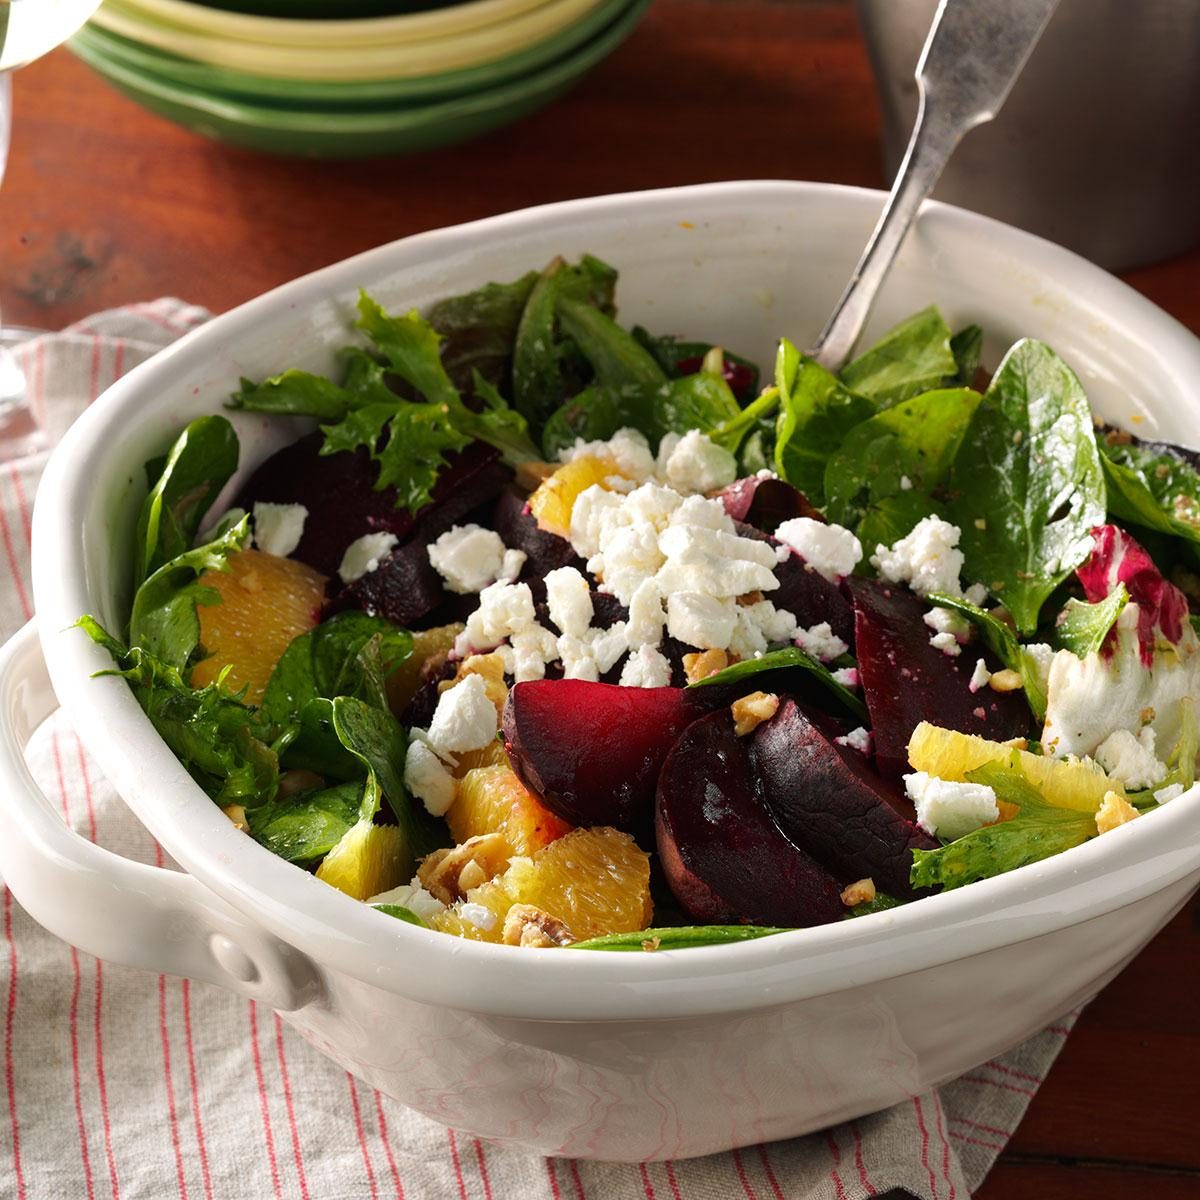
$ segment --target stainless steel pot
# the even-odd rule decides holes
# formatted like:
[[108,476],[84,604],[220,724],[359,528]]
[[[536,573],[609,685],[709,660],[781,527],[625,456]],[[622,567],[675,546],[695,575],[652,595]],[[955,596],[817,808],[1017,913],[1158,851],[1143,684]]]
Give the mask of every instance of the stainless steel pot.
[[[1167,257],[1200,242],[1200,0],[1063,0],[998,118],[968,135],[947,169],[933,196],[1009,222],[1068,247],[1110,269],[1125,269]],[[915,66],[938,0],[856,0],[879,91],[883,113],[885,170],[890,177],[901,159],[916,111]],[[1019,5],[1023,0],[995,0],[999,4]]]

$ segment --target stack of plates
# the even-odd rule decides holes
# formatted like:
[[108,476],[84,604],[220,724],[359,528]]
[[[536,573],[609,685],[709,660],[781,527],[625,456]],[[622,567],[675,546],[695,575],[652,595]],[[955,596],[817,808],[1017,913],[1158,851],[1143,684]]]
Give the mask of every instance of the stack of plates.
[[651,0],[473,0],[469,4],[411,0],[108,0],[70,43],[74,52],[124,93],[150,109],[209,136],[269,152],[339,158],[416,151],[463,140],[518,119],[549,103],[616,48],[640,20]]

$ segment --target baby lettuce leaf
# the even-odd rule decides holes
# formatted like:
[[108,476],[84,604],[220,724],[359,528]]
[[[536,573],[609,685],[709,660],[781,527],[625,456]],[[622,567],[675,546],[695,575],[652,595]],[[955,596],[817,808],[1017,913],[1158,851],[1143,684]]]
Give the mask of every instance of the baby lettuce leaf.
[[306,865],[319,861],[330,851],[359,819],[362,791],[361,782],[350,782],[304,793],[286,799],[277,798],[269,803],[247,810],[247,818],[252,837],[271,852],[291,862]]
[[671,950],[736,943],[787,932],[787,928],[746,925],[708,925],[655,928],[601,936],[571,944],[567,949],[578,950],[633,951],[647,952]]
[[1025,694],[1035,718],[1040,722],[1044,721],[1048,700],[1037,659],[1020,643],[1010,627],[986,610],[964,599],[943,594],[933,593],[927,597],[930,604],[955,611],[967,618],[978,630],[985,645],[1001,662],[1005,668],[1015,671],[1020,675]]
[[[684,340],[670,335],[656,336],[640,326],[636,326],[630,331],[635,340],[650,352],[666,374],[671,377],[678,377],[692,373],[691,365],[700,361],[714,348],[710,343]],[[758,395],[759,371],[757,365],[745,358],[727,350],[723,350],[727,381],[741,399]],[[736,376],[736,382],[729,377]]]
[[560,297],[557,310],[562,329],[574,342],[593,368],[597,383],[613,388],[654,389],[666,383],[667,377],[652,355],[628,332],[601,310],[577,300]]
[[1057,621],[1055,637],[1059,647],[1069,650],[1081,659],[1099,651],[1129,600],[1129,594],[1122,582],[1104,600],[1089,604],[1072,597],[1068,599]]
[[765,653],[761,657],[745,659],[688,685],[689,689],[741,683],[761,673],[790,668],[800,668],[810,672],[855,716],[864,721],[868,719],[867,708],[860,698],[836,680],[825,666],[794,645]]
[[910,882],[916,887],[941,886],[948,890],[998,875],[1068,850],[1097,835],[1094,815],[1048,804],[1015,765],[996,760],[967,773],[967,780],[992,787],[998,798],[1021,808],[1014,818],[979,829],[934,851],[915,850]]
[[428,929],[427,923],[405,906],[389,903],[377,903],[370,906],[375,910],[398,920]]
[[224,485],[236,470],[239,452],[238,438],[229,421],[220,415],[198,417],[188,425],[173,445],[159,474],[142,506],[135,534],[135,588],[162,565],[187,551],[192,545],[203,518]]
[[957,366],[956,378],[952,381],[959,386],[972,386],[981,361],[983,344],[983,331],[979,325],[971,325],[962,329],[951,338],[950,347]]
[[1021,634],[1033,633],[1042,603],[1091,552],[1091,529],[1103,521],[1105,512],[1104,480],[1087,400],[1077,376],[1049,347],[1030,338],[1018,342],[1002,361],[967,431],[954,466],[951,485],[956,497],[951,506],[952,519],[961,527],[966,575],[987,587],[1009,609]]
[[379,812],[385,798],[394,815],[402,822],[408,812],[408,799],[403,783],[404,762],[406,743],[404,732],[390,713],[351,697],[341,696],[332,700],[332,720],[334,730],[342,744],[365,768],[366,778],[359,814],[361,819],[371,819]]
[[846,388],[881,407],[890,405],[927,391],[947,386],[960,378],[960,366],[953,349],[951,331],[937,308],[932,306],[917,313],[893,328],[877,343],[842,368],[838,376]]
[[133,601],[129,634],[131,644],[161,662],[181,672],[185,670],[199,642],[200,632],[197,604],[220,603],[220,596],[216,590],[199,582],[202,573],[212,570],[226,570],[229,557],[244,547],[249,539],[248,518],[243,517],[234,527],[207,544],[188,550],[156,569],[137,590]]
[[78,624],[91,639],[109,651],[117,666],[107,673],[124,677],[155,728],[191,776],[219,804],[239,803],[249,808],[271,801],[277,791],[279,775],[278,760],[269,743],[272,730],[261,714],[232,697],[218,682],[198,690],[188,687],[179,668],[138,647],[127,648],[87,615]]
[[784,339],[778,350],[775,367],[779,401],[774,452],[775,467],[781,477],[798,488],[816,505],[823,506],[825,470],[829,458],[839,449],[850,430],[873,415],[876,410],[872,402],[850,391],[839,379]]
[[614,389],[593,385],[585,389],[563,403],[546,421],[542,435],[542,450],[547,460],[556,461],[560,450],[573,446],[577,437],[587,441],[610,439],[621,427],[634,426],[640,415],[633,415],[627,398]]
[[[962,388],[927,392],[899,402],[852,428],[825,468],[826,514],[831,521],[854,528],[865,522],[881,502],[898,497],[914,520],[896,536],[904,536],[922,517],[942,510],[932,496],[945,480],[981,397],[970,389]],[[882,533],[891,533],[897,521],[889,517]]]
[[[709,431],[710,439],[735,454],[744,440],[760,432],[766,422],[773,432],[775,413],[779,406],[779,389],[775,386],[766,389],[749,404]],[[760,466],[755,466],[754,471],[768,465],[765,455]],[[761,448],[751,453],[762,454]]]
[[1200,475],[1192,465],[1181,458],[1138,444],[1109,444],[1103,437],[1099,443],[1106,482],[1109,513],[1120,521],[1142,526],[1179,537],[1200,544]]

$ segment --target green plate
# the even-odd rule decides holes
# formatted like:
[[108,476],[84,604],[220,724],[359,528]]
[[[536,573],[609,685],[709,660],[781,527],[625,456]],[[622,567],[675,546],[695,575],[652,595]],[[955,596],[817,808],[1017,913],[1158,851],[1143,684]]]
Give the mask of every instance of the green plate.
[[549,104],[616,49],[640,21],[652,0],[632,0],[616,19],[594,39],[567,56],[528,76],[465,96],[422,105],[362,111],[271,107],[189,90],[97,55],[88,40],[73,39],[69,44],[76,55],[135,102],[194,131],[243,147],[280,154],[335,159],[402,154],[453,144],[509,124]]
[[203,63],[164,52],[91,24],[82,28],[73,40],[83,58],[95,67],[97,58],[147,79],[201,94],[242,98],[276,107],[323,108],[375,108],[463,95],[522,78],[575,51],[610,25],[631,0],[604,0],[582,19],[533,47],[480,66],[420,78],[350,82],[296,81],[265,77]]

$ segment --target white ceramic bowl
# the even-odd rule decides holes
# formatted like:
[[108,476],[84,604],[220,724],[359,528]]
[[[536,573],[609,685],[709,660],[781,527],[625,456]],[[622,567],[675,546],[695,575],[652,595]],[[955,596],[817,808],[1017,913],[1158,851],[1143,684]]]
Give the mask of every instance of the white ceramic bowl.
[[[802,1133],[891,1104],[988,1060],[1094,994],[1173,915],[1200,881],[1195,805],[1180,801],[1055,859],[881,915],[734,946],[648,954],[532,953],[456,940],[380,916],[276,858],[237,832],[176,763],[120,679],[88,677],[109,660],[69,623],[86,611],[119,628],[126,612],[131,532],[144,485],[142,468],[192,416],[217,410],[240,375],[263,376],[290,364],[324,370],[346,337],[357,287],[366,285],[386,306],[422,305],[489,280],[510,278],[555,256],[595,252],[619,267],[622,319],[727,344],[768,364],[778,334],[806,343],[820,327],[881,207],[879,193],[797,183],[737,183],[569,202],[414,237],[318,272],[214,320],[117,383],[77,422],[52,458],[39,492],[33,532],[37,621],[0,654],[0,802],[6,834],[0,841],[0,868],[21,903],[48,928],[100,957],[218,982],[278,1007],[297,1030],[350,1070],[404,1103],[474,1134],[559,1155],[630,1160],[695,1155]],[[876,330],[932,301],[955,323],[977,320],[988,330],[988,359],[1022,333],[1047,339],[1080,371],[1100,413],[1173,438],[1187,438],[1197,415],[1200,342],[1129,288],[1065,251],[965,211],[932,204],[923,211],[877,308]],[[188,874],[129,864],[70,834],[34,787],[19,754],[31,726],[54,706],[49,681],[93,754],[132,808]],[[236,413],[246,472],[281,439],[264,417]]]

